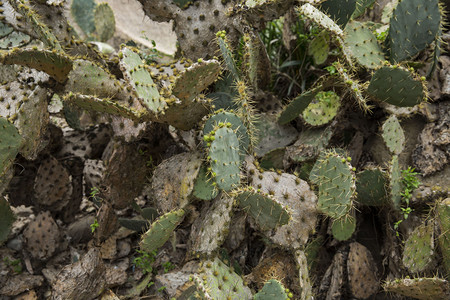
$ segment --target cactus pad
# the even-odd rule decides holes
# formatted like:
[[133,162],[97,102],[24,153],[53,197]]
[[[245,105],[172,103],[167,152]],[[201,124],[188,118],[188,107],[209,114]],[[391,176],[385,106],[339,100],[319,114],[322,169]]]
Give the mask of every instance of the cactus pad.
[[7,52],[0,56],[0,63],[5,64],[16,64],[26,66],[40,71],[44,71],[51,76],[57,81],[61,83],[65,82],[73,66],[72,59],[63,53],[41,49],[16,49],[16,50]]
[[390,22],[388,42],[390,49],[390,55],[392,63],[400,62],[415,55],[424,49],[436,39],[440,27],[441,15],[438,0],[410,0],[406,1],[400,1],[394,10]]
[[290,212],[284,207],[271,195],[263,193],[251,188],[246,188],[236,193],[235,197],[239,204],[239,206],[255,220],[259,228],[263,231],[272,229],[287,224],[290,219]]
[[424,97],[424,90],[423,83],[419,80],[414,78],[410,72],[402,68],[394,66],[395,67],[387,67],[387,66],[379,69],[375,72],[371,80],[367,91],[371,95],[384,102],[401,107],[410,107],[420,103]]
[[96,4],[94,0],[73,0],[71,7],[71,13],[77,23],[84,32],[88,35],[94,32],[95,28],[94,11],[97,4]]
[[327,215],[333,218],[338,219],[347,215],[352,207],[353,198],[355,197],[355,179],[350,165],[346,157],[341,156],[335,150],[329,150],[321,154],[317,160],[310,174],[310,180],[315,184],[319,185],[318,204],[318,209]]
[[26,244],[26,249],[30,252],[33,257],[41,260],[45,260],[49,258],[53,255],[57,248],[59,244],[60,235],[58,226],[48,211],[46,212],[42,212],[37,216],[35,220],[29,223],[23,234]]
[[200,289],[205,294],[206,299],[223,300],[231,299],[232,300],[246,300],[251,299],[251,293],[249,288],[245,286],[242,278],[238,275],[228,266],[222,262],[219,258],[215,257],[215,258],[208,260],[202,262],[198,275],[194,277],[198,289]]
[[10,231],[13,223],[15,219],[14,213],[13,213],[7,200],[2,196],[0,196],[0,245],[5,241],[7,240]]
[[281,113],[278,118],[278,122],[283,125],[289,123],[300,115],[308,106],[314,99],[316,95],[322,88],[321,87],[315,89],[309,90],[301,94],[295,98],[285,107]]
[[439,243],[443,258],[443,264],[447,274],[447,276],[450,276],[450,199],[446,198],[439,203],[437,207],[437,215],[441,233],[438,238]]
[[297,10],[297,12],[301,15],[303,15],[314,22],[321,27],[338,36],[342,36],[343,32],[341,28],[329,17],[321,11],[315,7],[308,3],[301,5]]
[[213,183],[214,182],[210,175],[208,174],[206,166],[202,165],[200,169],[194,185],[193,195],[197,198],[203,200],[209,200],[213,199],[217,196],[219,191]]
[[404,246],[403,255],[402,261],[404,266],[412,273],[417,273],[422,272],[433,269],[435,267],[434,254],[435,256],[434,243],[433,224],[431,223],[428,225],[422,225],[416,228],[410,235],[406,241]]
[[351,17],[356,7],[357,0],[326,0],[320,4],[319,8],[323,11],[327,13],[341,28],[344,28]]
[[425,300],[433,299],[438,300],[445,300],[449,299],[450,295],[449,284],[447,280],[439,278],[415,278],[413,279],[407,278],[403,279],[395,279],[395,280],[386,282],[383,286],[385,291],[397,293],[408,297],[412,297],[416,299]]
[[366,299],[377,292],[380,288],[380,284],[377,278],[377,268],[370,251],[364,246],[356,242],[350,243],[350,249],[347,262],[347,267],[350,290],[357,299]]
[[114,34],[115,30],[115,22],[114,13],[110,6],[106,3],[99,3],[95,8],[94,14],[95,32],[101,42],[105,42],[112,38]]
[[402,178],[401,171],[399,165],[399,160],[397,155],[394,155],[391,160],[390,164],[389,165],[389,196],[392,206],[398,210],[401,204],[401,194],[403,190]]
[[284,287],[278,280],[274,279],[271,279],[265,283],[263,287],[258,293],[254,295],[254,300],[275,300],[273,299],[287,300],[289,299]]
[[183,209],[179,209],[167,213],[161,216],[154,221],[151,225],[148,231],[144,233],[141,237],[140,248],[148,253],[150,253],[155,250],[164,245],[167,240],[169,239],[176,227],[180,224],[183,219],[185,213]]
[[392,115],[382,124],[382,136],[385,143],[391,153],[398,155],[403,151],[405,140],[405,136],[402,128],[396,116]]
[[192,243],[191,249],[194,253],[210,255],[219,248],[227,236],[231,220],[234,199],[228,195],[222,194],[222,196],[215,199],[210,207],[209,207],[207,212],[203,216],[197,227],[196,225],[194,230],[192,230],[190,240]]
[[0,117],[0,175],[3,175],[6,171],[12,164],[19,150],[20,146],[22,142],[22,139],[17,129],[9,122],[5,119]]
[[[240,184],[240,172],[239,141],[236,133],[232,128],[231,123],[228,122],[226,127],[222,122],[210,133],[211,139],[208,155],[210,159],[211,173],[218,187],[223,190],[228,191]],[[213,131],[215,135],[211,135]]]
[[380,168],[369,168],[363,171],[362,171],[357,174],[356,185],[357,198],[357,202],[363,205],[376,206],[382,206],[387,203],[387,199],[386,182],[385,176]]
[[315,100],[311,103],[308,106],[302,113],[302,117],[307,124],[314,126],[320,126],[329,123],[336,115],[340,106],[340,98],[335,92],[331,91],[325,92],[320,92],[315,95]]
[[350,239],[354,232],[356,228],[356,219],[353,215],[349,215],[335,220],[333,220],[332,228],[331,228],[333,236],[336,240],[343,241]]
[[308,47],[308,55],[312,56],[315,64],[318,65],[324,64],[328,57],[329,47],[329,40],[330,40],[328,32],[325,30],[323,30],[312,40]]
[[359,64],[369,69],[373,69],[381,66],[384,61],[384,55],[380,46],[377,41],[376,37],[369,28],[368,28],[362,23],[355,21],[351,21],[346,25],[344,32],[344,41],[345,47],[347,47],[353,58],[357,60]]

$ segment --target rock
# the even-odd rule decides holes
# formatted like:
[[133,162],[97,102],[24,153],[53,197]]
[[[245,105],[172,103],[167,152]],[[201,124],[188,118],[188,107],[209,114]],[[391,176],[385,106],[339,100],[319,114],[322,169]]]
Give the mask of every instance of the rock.
[[68,226],[67,233],[67,234],[71,239],[71,244],[85,243],[92,239],[92,232],[90,226],[90,225],[94,223],[95,219],[94,215],[93,217],[88,215],[81,218],[77,220]]
[[105,275],[106,269],[100,257],[100,251],[96,248],[91,248],[83,257],[81,260],[75,263],[65,266],[58,275],[57,280],[52,285],[52,299],[57,300],[85,299],[88,300],[96,298],[102,293],[106,286],[106,280]]
[[44,281],[44,277],[40,275],[34,275],[24,273],[10,277],[0,290],[0,294],[8,296],[14,296],[29,290],[33,289],[42,285]]

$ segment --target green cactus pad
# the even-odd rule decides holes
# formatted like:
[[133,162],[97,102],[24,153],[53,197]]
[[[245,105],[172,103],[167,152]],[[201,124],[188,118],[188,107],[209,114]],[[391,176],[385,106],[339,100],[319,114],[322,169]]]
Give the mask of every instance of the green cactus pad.
[[2,22],[0,22],[0,38],[2,38],[8,35],[14,31],[13,27],[10,26]]
[[10,49],[16,47],[21,47],[29,43],[31,39],[32,38],[28,35],[24,33],[16,31],[13,31],[13,32],[4,37],[0,39],[0,49]]
[[329,17],[321,11],[315,7],[308,3],[305,3],[296,10],[299,14],[304,16],[311,20],[321,27],[338,36],[342,36],[343,32],[341,28]]
[[384,290],[388,292],[398,293],[398,294],[416,299],[425,300],[446,300],[450,298],[449,285],[448,281],[444,279],[438,278],[405,278],[403,279],[396,279],[392,281],[387,281],[383,286]]
[[22,142],[22,139],[16,127],[9,122],[5,119],[0,117],[0,176],[4,174],[9,167],[11,166],[18,152]]
[[340,106],[340,98],[335,92],[331,91],[323,92],[316,93],[315,98],[302,113],[302,117],[307,124],[314,126],[320,126],[329,123],[336,115]]
[[352,168],[346,157],[340,155],[334,150],[329,150],[322,153],[317,160],[310,174],[310,179],[314,184],[318,185],[319,190],[318,195],[318,209],[327,215],[335,219],[338,219],[348,215],[353,205],[353,199],[355,196],[355,179],[352,170]]
[[73,0],[71,7],[71,13],[80,28],[88,35],[89,35],[95,31],[95,26],[94,11],[97,4],[96,4],[94,0]]
[[317,197],[306,182],[292,174],[271,172],[267,171],[261,172],[255,167],[247,162],[249,176],[249,180],[254,189],[262,193],[272,195],[283,207],[289,207],[291,214],[291,219],[288,224],[281,226],[275,230],[268,231],[263,233],[274,243],[282,246],[286,248],[298,249],[307,243],[309,236],[315,229],[317,218]]
[[179,74],[175,81],[172,91],[173,95],[182,100],[192,100],[196,96],[202,91],[215,81],[220,73],[220,65],[217,60],[213,60],[203,61],[203,60],[194,64]]
[[394,10],[390,22],[389,33],[387,41],[390,48],[390,57],[392,63],[400,62],[413,56],[423,50],[436,39],[441,23],[441,14],[438,0],[410,0],[406,1],[400,1]]
[[438,224],[439,222],[440,232],[441,232],[438,238],[438,240],[443,258],[443,264],[447,274],[450,278],[450,198],[447,198],[438,203],[437,208]]
[[219,127],[216,127],[214,136],[210,131],[210,135],[213,140],[210,144],[208,155],[210,158],[211,172],[218,187],[223,190],[228,191],[240,184],[240,162],[239,151],[240,147],[237,133],[231,128],[225,126],[221,127],[219,123]]
[[284,287],[278,280],[274,279],[271,279],[265,283],[263,287],[258,293],[254,295],[254,300],[277,300],[275,299],[285,300],[289,299]]
[[330,38],[328,32],[325,30],[323,30],[312,40],[308,47],[308,55],[312,56],[315,64],[317,65],[321,65],[322,64],[327,60],[329,51],[329,42]]
[[63,100],[69,103],[77,106],[83,109],[102,113],[106,113],[114,115],[119,115],[123,117],[138,121],[141,118],[139,113],[112,100],[98,98],[94,96],[78,94],[70,93],[63,97]]
[[147,109],[156,114],[164,110],[167,106],[166,102],[161,99],[156,85],[151,77],[138,53],[127,47],[123,47],[119,53],[120,60],[119,64],[122,71],[129,84],[138,96],[141,102],[145,105]]
[[387,200],[386,181],[385,176],[380,168],[370,168],[365,170],[358,173],[356,181],[357,202],[363,205],[374,206],[382,206],[387,204]]
[[435,266],[434,255],[435,255],[433,230],[434,230],[432,222],[427,225],[422,225],[416,228],[410,235],[406,241],[404,246],[403,253],[403,259],[402,257],[403,265],[412,273],[417,273],[422,272],[433,269]]
[[354,232],[356,228],[356,217],[349,215],[344,216],[344,217],[334,220],[331,228],[333,236],[336,240],[340,241],[344,241],[350,239]]
[[219,46],[220,52],[224,62],[226,68],[231,74],[235,82],[236,81],[240,80],[240,72],[238,72],[232,50],[228,43],[225,32],[220,32],[218,33],[217,34],[217,41]]
[[261,113],[258,117],[258,119],[254,122],[257,134],[257,139],[258,141],[255,146],[255,152],[256,156],[261,157],[263,156],[272,150],[279,148],[285,147],[294,142],[298,138],[298,133],[296,129],[292,126],[288,124],[282,125],[276,122],[276,117],[273,115]]
[[389,198],[394,208],[399,209],[401,204],[401,194],[403,190],[402,178],[401,169],[400,171],[398,156],[394,155],[389,165]]
[[112,38],[114,34],[115,30],[115,20],[114,13],[110,6],[106,3],[100,3],[95,9],[94,14],[95,32],[101,42],[105,42]]
[[384,55],[375,35],[372,32],[365,24],[355,21],[351,21],[346,25],[344,32],[344,43],[347,48],[349,53],[357,60],[359,64],[369,69],[373,69],[379,67],[381,67],[384,61]]
[[243,279],[238,275],[228,266],[219,259],[216,257],[202,262],[198,274],[194,278],[197,288],[203,292],[206,297],[201,299],[219,300],[249,300],[252,296],[250,289],[244,285]]
[[185,213],[183,209],[179,209],[167,213],[161,216],[152,223],[148,231],[144,233],[141,237],[140,246],[141,250],[151,253],[153,251],[164,245],[167,240],[169,239],[176,227],[180,224],[184,217]]
[[420,103],[424,98],[424,90],[423,83],[419,80],[415,79],[410,72],[397,66],[391,67],[382,67],[375,72],[371,80],[367,91],[368,93],[381,101],[394,105],[402,107],[410,107]]
[[405,142],[405,136],[402,128],[396,116],[392,115],[382,124],[382,137],[387,147],[392,154],[399,155],[403,150]]
[[299,116],[308,106],[317,94],[319,92],[322,90],[322,87],[318,87],[316,88],[302,93],[293,99],[283,110],[278,118],[278,122],[282,125],[286,124],[290,122]]
[[217,188],[213,183],[214,182],[213,180],[208,173],[206,165],[205,167],[203,164],[199,171],[197,178],[194,185],[193,195],[197,198],[203,200],[209,200],[213,199],[217,196],[219,192]]
[[232,215],[232,212],[234,199],[222,192],[222,196],[214,200],[206,213],[202,215],[200,222],[198,224],[194,224],[191,233],[189,241],[192,242],[190,249],[193,253],[210,255],[219,248],[227,237]]
[[17,49],[13,51],[9,51],[0,56],[0,63],[5,64],[16,64],[26,66],[40,71],[44,71],[51,76],[57,81],[61,83],[66,81],[69,73],[72,69],[73,66],[72,59],[65,54],[54,51],[34,49]]
[[2,196],[0,196],[0,245],[7,240],[10,231],[13,223],[15,221],[15,217],[14,214],[11,209],[9,204],[6,199]]
[[118,218],[118,223],[123,227],[132,230],[136,232],[141,232],[148,229],[149,223],[147,220],[138,219],[122,218]]
[[86,95],[93,95],[102,98],[124,98],[125,89],[115,77],[102,67],[94,62],[81,59],[74,60],[73,69],[69,74],[69,78],[65,86],[66,93],[78,93]]
[[331,124],[330,126],[319,128],[304,128],[300,134],[299,138],[295,144],[286,148],[286,157],[295,162],[299,162],[300,163],[313,160],[319,155],[319,153],[327,147],[333,134],[333,129]]
[[374,4],[375,0],[357,0],[355,10],[352,15],[352,19],[355,19],[362,15],[365,11],[368,8]]
[[319,8],[323,11],[327,13],[341,28],[344,28],[351,17],[356,7],[356,0],[326,0],[320,4]]
[[287,224],[290,219],[290,214],[287,209],[280,204],[273,196],[260,192],[251,188],[247,188],[237,192],[235,197],[239,204],[239,206],[255,220],[259,228],[263,231],[272,229]]
[[199,173],[202,163],[202,161],[200,153],[194,152],[187,152],[185,153],[177,154],[161,162],[153,172],[152,183],[152,187],[158,210],[165,213],[176,208],[182,208],[187,205],[194,188],[194,183]]

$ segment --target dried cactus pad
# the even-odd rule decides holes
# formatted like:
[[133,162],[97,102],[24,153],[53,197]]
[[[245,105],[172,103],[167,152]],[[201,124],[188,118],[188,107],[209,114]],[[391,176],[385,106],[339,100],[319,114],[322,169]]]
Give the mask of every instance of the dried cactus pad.
[[377,269],[370,251],[364,246],[356,242],[350,244],[350,250],[347,264],[350,288],[353,295],[359,299],[365,299],[376,293],[379,289],[380,285],[377,276]]
[[47,211],[39,214],[34,221],[30,222],[27,227],[24,231],[23,236],[24,236],[27,250],[31,253],[32,257],[37,258],[35,259],[45,260],[49,258],[53,255],[59,244],[60,235],[58,226],[50,214],[51,213]]

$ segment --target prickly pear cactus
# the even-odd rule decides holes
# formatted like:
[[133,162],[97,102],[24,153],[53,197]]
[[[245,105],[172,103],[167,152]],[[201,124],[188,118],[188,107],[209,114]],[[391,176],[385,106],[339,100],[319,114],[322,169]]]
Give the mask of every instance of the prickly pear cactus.
[[346,26],[344,32],[344,45],[348,48],[348,52],[356,59],[359,64],[369,69],[373,69],[379,67],[381,67],[385,59],[380,45],[379,45],[376,37],[369,28],[366,27],[364,23],[362,23],[355,21],[350,21]]
[[398,294],[417,299],[426,300],[430,299],[443,300],[449,299],[450,295],[449,282],[444,279],[433,277],[435,278],[417,278],[409,279],[411,278],[397,279],[390,281],[386,282],[383,286],[384,290],[388,292],[398,293]]
[[0,130],[1,128],[0,137],[0,177],[1,179],[11,166],[19,150],[20,146],[22,142],[22,139],[17,129],[9,122],[5,118],[0,118]]
[[249,171],[249,179],[254,189],[271,195],[280,203],[291,210],[291,219],[288,224],[281,226],[273,231],[265,232],[265,235],[271,239],[274,243],[288,248],[297,249],[306,244],[310,234],[314,229],[317,217],[316,209],[317,203],[317,197],[306,182],[291,174],[270,172],[268,171],[261,172],[252,166]]
[[327,59],[330,48],[329,46],[330,38],[328,33],[326,30],[322,30],[311,42],[308,47],[308,55],[312,56],[315,64],[318,65],[324,64]]
[[344,28],[351,17],[356,7],[357,0],[326,0],[320,4],[319,8],[323,11],[327,13],[341,28]]
[[347,265],[349,284],[352,295],[359,299],[366,299],[377,292],[379,290],[380,286],[377,276],[377,269],[371,253],[366,247],[356,242],[350,243],[350,251],[348,257]]
[[435,266],[435,262],[434,255],[435,257],[434,240],[434,228],[433,223],[429,223],[431,224],[425,225],[425,224],[418,227],[413,231],[406,241],[403,252],[403,259],[402,257],[403,264],[411,273],[415,273],[424,272],[428,270],[432,270]]
[[330,122],[336,115],[340,106],[340,98],[335,92],[331,91],[325,92],[320,92],[315,95],[315,100],[311,103],[308,106],[302,113],[302,117],[307,124],[314,126],[319,126],[324,125]]
[[141,236],[140,247],[143,251],[150,253],[155,250],[164,245],[170,237],[177,226],[180,224],[184,217],[185,212],[183,209],[179,209],[167,213],[161,216],[152,223],[148,231]]
[[403,151],[405,140],[404,132],[396,116],[392,115],[382,124],[382,136],[385,143],[391,153],[398,155]]
[[220,123],[209,133],[210,145],[208,149],[208,158],[210,162],[211,174],[219,188],[225,191],[228,191],[239,185],[240,181],[240,169],[239,142],[236,131],[233,130],[230,122],[225,123]]
[[254,300],[273,300],[275,299],[286,300],[290,299],[286,293],[284,286],[278,280],[274,279],[271,279],[265,283],[263,287],[258,293],[254,295]]
[[7,200],[2,196],[0,198],[0,245],[5,241],[7,240],[10,231],[13,223],[15,219],[15,216],[11,209],[11,208]]
[[374,97],[381,101],[400,107],[410,107],[420,103],[425,98],[425,91],[423,83],[421,79],[416,79],[412,73],[407,70],[397,66],[385,66],[375,71],[369,85],[367,92]]
[[252,296],[250,289],[244,285],[242,278],[238,275],[228,266],[222,262],[219,258],[215,257],[215,258],[204,261],[201,264],[197,275],[194,275],[194,280],[197,286],[197,289],[201,290],[204,294],[206,299],[223,300],[229,299],[236,300],[249,300]]
[[319,190],[318,199],[318,209],[327,215],[335,219],[338,219],[347,215],[348,215],[353,205],[353,200],[355,196],[355,178],[348,158],[340,155],[334,150],[327,150],[322,153],[317,160],[310,174],[310,179],[313,183],[318,185]]
[[115,30],[115,22],[114,13],[111,7],[106,3],[100,3],[95,7],[94,14],[94,23],[95,27],[96,35],[99,41],[104,42],[108,41],[109,39],[113,37]]
[[313,294],[311,282],[309,274],[308,263],[308,261],[305,252],[298,249],[295,253],[296,264],[297,264],[299,275],[299,283],[301,290],[301,294],[300,299],[303,300],[308,300],[313,298]]
[[394,155],[391,160],[389,164],[389,169],[388,173],[389,177],[389,197],[391,204],[394,208],[399,209],[399,208],[401,204],[401,195],[403,188],[401,172],[399,165],[398,156]]
[[238,202],[240,207],[254,219],[258,226],[263,231],[270,230],[288,223],[290,219],[290,211],[276,200],[273,196],[256,190],[250,187],[248,187],[234,192],[234,197]]
[[317,93],[321,91],[323,87],[318,87],[307,91],[301,94],[295,98],[283,109],[278,118],[278,122],[283,125],[289,123],[300,115],[308,106],[314,99]]
[[318,25],[323,28],[327,30],[331,33],[337,36],[342,36],[343,32],[341,28],[333,20],[320,10],[309,3],[305,3],[298,8],[297,11],[299,14],[304,16],[311,20]]
[[443,258],[443,264],[448,276],[450,276],[450,199],[446,198],[439,203],[437,207],[437,212],[440,229],[441,232],[438,238],[439,243]]
[[195,254],[203,254],[210,255],[219,248],[227,236],[231,220],[234,198],[227,195],[224,192],[221,197],[216,198],[203,216],[202,220],[198,223],[198,227],[194,225],[195,229],[193,228],[191,232],[191,236],[189,240],[192,241],[192,245],[189,249]]
[[25,240],[26,248],[35,259],[45,260],[51,257],[59,246],[60,238],[60,234],[58,226],[48,211],[44,211],[37,215],[36,219],[29,223],[23,234]]
[[182,208],[187,205],[194,188],[194,183],[199,173],[202,162],[200,154],[195,152],[188,152],[175,155],[159,164],[153,173],[152,182],[152,187],[157,207],[161,211],[165,213],[177,208]]
[[61,211],[70,201],[72,194],[72,179],[68,171],[57,159],[52,156],[50,156],[43,160],[37,172],[34,185],[34,188],[37,204],[51,211]]
[[386,189],[387,185],[385,176],[382,170],[377,167],[369,168],[358,173],[356,181],[357,202],[364,205],[375,206],[382,206],[386,204],[388,197]]
[[219,193],[219,191],[215,185],[213,180],[207,170],[207,168],[204,164],[200,169],[194,185],[193,195],[197,198],[203,200],[211,200],[215,198]]
[[399,62],[412,57],[424,49],[436,39],[441,25],[441,14],[438,0],[410,0],[406,1],[400,1],[394,10],[390,22],[389,33],[387,41],[390,49],[390,56],[393,63]]
[[344,241],[350,239],[354,232],[356,228],[356,219],[354,215],[354,214],[346,216],[333,220],[332,226],[331,228],[332,234],[335,239],[340,241]]

